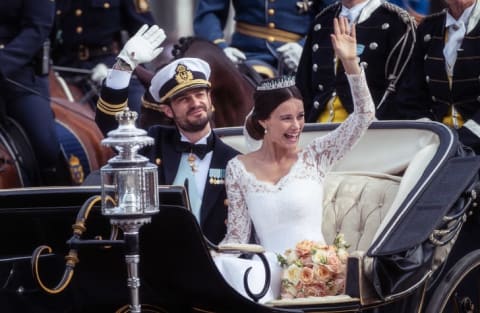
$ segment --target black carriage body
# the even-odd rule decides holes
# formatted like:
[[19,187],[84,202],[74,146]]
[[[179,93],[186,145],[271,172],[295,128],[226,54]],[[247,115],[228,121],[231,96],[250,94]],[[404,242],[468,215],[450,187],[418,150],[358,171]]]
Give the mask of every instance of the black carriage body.
[[[436,281],[465,254],[478,248],[474,238],[478,238],[477,213],[471,210],[465,212],[472,189],[478,180],[479,158],[470,154],[461,148],[455,134],[442,124],[431,122],[384,122],[374,123],[356,147],[333,169],[334,175],[355,186],[367,175],[369,182],[380,177],[380,185],[393,182],[395,188],[381,221],[371,223],[375,229],[355,243],[361,253],[352,250],[347,277],[347,296],[304,304],[281,302],[263,306],[243,297],[225,282],[215,266],[196,220],[189,211],[183,187],[167,186],[160,187],[161,212],[154,216],[151,223],[142,227],[140,244],[141,254],[140,274],[141,280],[141,301],[146,308],[158,313],[160,307],[172,312],[196,311],[241,312],[367,312],[377,306],[376,312],[423,312],[428,299],[421,301],[428,285],[433,285],[427,296],[434,290]],[[78,262],[73,279],[64,291],[55,295],[44,293],[35,282],[31,273],[30,258],[34,249],[40,245],[49,245],[53,251],[41,257],[39,263],[40,275],[45,284],[52,288],[60,279],[65,263],[64,257],[71,247],[67,242],[72,235],[71,227],[82,204],[91,196],[101,194],[100,186],[92,187],[37,188],[0,190],[0,307],[2,312],[115,312],[129,303],[125,263],[121,246],[101,247],[78,247]],[[87,230],[83,237],[90,239],[100,236],[108,238],[110,231],[109,221],[100,213],[100,208],[95,206],[86,222]],[[215,129],[222,139],[242,152],[246,151],[241,128]],[[307,124],[301,139],[301,145],[333,129],[335,124]],[[343,230],[352,238],[362,233],[346,225]],[[330,220],[330,224],[342,224],[325,214],[324,220]],[[332,231],[324,229],[327,240],[333,236]],[[438,235],[433,235],[436,229],[441,229]],[[341,188],[335,184],[335,193]]]

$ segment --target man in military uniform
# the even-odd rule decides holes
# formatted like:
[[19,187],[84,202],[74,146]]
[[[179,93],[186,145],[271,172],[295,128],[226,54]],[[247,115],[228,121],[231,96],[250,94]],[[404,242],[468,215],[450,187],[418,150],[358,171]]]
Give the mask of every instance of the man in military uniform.
[[395,92],[395,86],[401,78],[405,68],[410,60],[414,44],[415,26],[413,19],[406,11],[390,3],[379,0],[344,0],[329,6],[317,15],[308,34],[296,77],[297,84],[303,95],[307,122],[341,122],[353,111],[353,104],[349,86],[342,65],[338,63],[333,51],[330,36],[333,30],[333,19],[338,16],[346,16],[351,23],[355,23],[357,38],[357,52],[360,64],[364,67],[368,84],[377,110],[376,115],[378,119],[387,119],[395,116],[393,108],[388,103],[391,94]]
[[[53,48],[52,55],[54,65],[79,69],[93,70],[91,78],[100,83],[106,75],[107,69],[115,63],[115,58],[121,49],[128,36],[132,35],[144,24],[152,25],[154,21],[149,11],[148,2],[144,0],[107,0],[103,1],[85,0],[56,0],[56,9],[55,26],[52,35]],[[129,107],[140,113],[141,97],[146,90],[138,79],[134,76],[129,87]],[[80,75],[62,71],[62,75],[79,84],[85,92],[91,91],[93,86],[88,84],[85,74]],[[94,97],[93,105],[98,98]]]
[[196,36],[206,39],[218,45],[233,62],[238,64],[247,60],[251,61],[257,71],[267,77],[275,76],[275,70],[285,67],[286,72],[295,71],[298,65],[305,37],[311,23],[320,6],[320,1],[312,1],[286,0],[278,1],[238,0],[232,1],[235,14],[235,29],[229,45],[223,35],[230,9],[230,0],[200,0],[197,4],[194,21],[194,32]]
[[[165,104],[165,114],[174,121],[176,126],[172,127],[159,125],[152,126],[147,134],[154,138],[154,145],[145,148],[141,153],[159,166],[159,184],[186,185],[193,214],[195,215],[206,237],[216,244],[225,236],[226,230],[227,206],[224,181],[227,162],[239,152],[223,143],[214,133],[209,122],[213,112],[210,93],[210,66],[204,61],[197,58],[180,58],[159,70],[152,79],[149,91],[156,102]],[[158,47],[165,38],[164,32],[155,25],[149,29],[145,26],[127,42],[111,72],[106,78],[97,107],[96,121],[104,133],[117,127],[114,113],[123,111],[126,107],[127,88],[132,70],[140,63],[149,62],[160,52]]]
[[[25,131],[32,145],[40,171],[40,182],[36,181],[38,177],[31,177],[29,181],[23,184],[59,185],[70,184],[68,165],[61,150],[55,127],[54,117],[50,104],[49,97],[48,66],[49,54],[47,41],[52,26],[54,15],[54,2],[50,0],[20,0],[16,1],[0,1],[0,106],[0,110],[17,121]],[[1,123],[5,122],[5,116],[1,116]],[[35,169],[27,169],[31,175]]]
[[472,148],[478,155],[480,151],[480,49],[480,8],[478,1],[472,0],[447,0],[448,11],[443,11],[424,18],[417,31],[417,41],[410,68],[401,87],[398,91],[395,101],[402,118],[411,119],[428,118],[435,121],[442,122],[456,130],[462,143]]

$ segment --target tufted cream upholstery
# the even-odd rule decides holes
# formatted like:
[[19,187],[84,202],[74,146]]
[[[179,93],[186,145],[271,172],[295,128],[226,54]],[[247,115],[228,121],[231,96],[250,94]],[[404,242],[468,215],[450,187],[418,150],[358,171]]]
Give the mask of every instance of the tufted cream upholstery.
[[366,251],[370,245],[379,226],[386,215],[394,200],[399,187],[400,178],[395,176],[382,174],[364,173],[333,172],[326,177],[324,192],[324,206],[323,232],[327,243],[333,243],[335,236],[339,233],[343,233],[348,244],[350,244],[350,251]]

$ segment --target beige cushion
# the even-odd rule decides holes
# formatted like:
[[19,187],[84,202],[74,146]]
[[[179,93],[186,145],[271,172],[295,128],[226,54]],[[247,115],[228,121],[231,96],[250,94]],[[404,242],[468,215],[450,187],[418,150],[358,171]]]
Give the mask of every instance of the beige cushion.
[[335,236],[339,233],[343,233],[347,242],[351,245],[349,250],[354,251],[358,250],[367,251],[379,226],[386,215],[397,193],[399,186],[400,178],[395,176],[382,174],[368,173],[362,173],[332,172],[327,177],[325,181],[324,192],[324,206],[323,232],[327,243],[333,243]]

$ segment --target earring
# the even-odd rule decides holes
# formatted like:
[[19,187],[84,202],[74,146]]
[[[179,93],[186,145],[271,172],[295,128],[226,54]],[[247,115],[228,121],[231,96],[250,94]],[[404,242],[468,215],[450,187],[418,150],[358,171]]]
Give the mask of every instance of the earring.
[[268,132],[267,128],[265,128],[264,133],[265,134],[269,133]]

